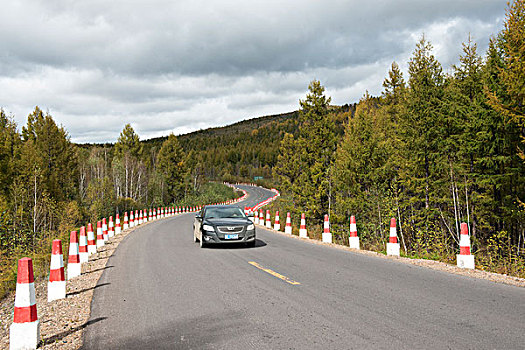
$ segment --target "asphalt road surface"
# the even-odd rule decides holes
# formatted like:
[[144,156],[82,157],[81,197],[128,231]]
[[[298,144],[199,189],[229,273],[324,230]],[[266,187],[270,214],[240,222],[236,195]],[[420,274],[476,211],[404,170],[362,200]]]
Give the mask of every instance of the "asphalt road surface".
[[[525,289],[457,275],[309,243],[266,231],[258,226],[256,247],[201,248],[193,242],[192,225],[194,214],[183,214],[140,227],[123,241],[110,259],[94,293],[91,314],[92,323],[84,330],[84,348],[93,349],[523,349],[525,345]],[[246,206],[271,194],[261,189],[251,189]]]

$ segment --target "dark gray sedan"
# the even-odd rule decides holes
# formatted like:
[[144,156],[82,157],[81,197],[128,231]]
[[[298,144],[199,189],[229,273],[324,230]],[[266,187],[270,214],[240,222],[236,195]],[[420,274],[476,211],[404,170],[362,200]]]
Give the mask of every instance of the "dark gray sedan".
[[204,207],[196,216],[193,224],[194,242],[200,241],[200,247],[210,244],[222,244],[243,243],[249,246],[255,246],[256,238],[255,226],[250,217],[246,216],[243,210],[237,206],[219,205],[210,205]]

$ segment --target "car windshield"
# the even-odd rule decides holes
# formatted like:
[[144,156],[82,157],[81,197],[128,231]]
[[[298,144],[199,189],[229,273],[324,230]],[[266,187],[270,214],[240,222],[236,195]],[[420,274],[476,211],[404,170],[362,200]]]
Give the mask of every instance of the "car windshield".
[[205,212],[205,217],[209,219],[210,218],[241,218],[246,217],[244,213],[240,208],[236,207],[217,207],[215,208],[207,208]]

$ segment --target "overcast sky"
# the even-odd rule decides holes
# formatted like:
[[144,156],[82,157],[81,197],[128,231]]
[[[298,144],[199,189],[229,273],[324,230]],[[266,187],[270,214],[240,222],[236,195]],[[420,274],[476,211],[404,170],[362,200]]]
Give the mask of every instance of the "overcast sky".
[[397,61],[404,71],[417,42],[423,33],[434,46],[434,53],[446,71],[458,61],[462,42],[466,42],[469,32],[483,55],[490,37],[501,31],[507,0],[346,0],[266,0],[262,1],[240,0],[221,1],[213,0],[146,0],[142,1],[98,0],[18,0],[3,2],[0,14],[0,107],[13,116],[20,127],[26,123],[27,115],[38,105],[66,128],[74,142],[114,142],[125,124],[130,122],[142,139],[225,125],[244,119],[298,109],[298,100],[304,98],[310,81],[317,78],[325,86],[334,104],[356,103],[366,90],[375,95],[381,93],[381,84],[392,62]]

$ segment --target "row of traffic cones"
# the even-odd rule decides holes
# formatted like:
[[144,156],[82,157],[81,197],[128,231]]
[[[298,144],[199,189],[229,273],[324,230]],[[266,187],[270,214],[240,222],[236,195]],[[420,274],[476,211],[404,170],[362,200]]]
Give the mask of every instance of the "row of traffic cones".
[[[460,248],[460,254],[457,255],[457,266],[463,268],[475,269],[474,257],[470,252],[470,238],[467,223],[461,223]],[[396,219],[391,217],[389,239],[387,246],[387,256],[400,256],[400,245],[398,241]],[[360,249],[359,237],[357,233],[357,229],[355,216],[350,216],[350,223],[349,247],[353,249]],[[263,210],[261,209],[258,215],[255,212],[254,219],[254,223],[272,230],[270,211],[266,209],[266,217],[263,216]],[[325,243],[332,243],[332,236],[330,229],[329,216],[325,214],[323,227],[322,240]],[[301,222],[299,232],[299,236],[303,238],[308,238],[306,226],[305,214],[301,213]],[[286,220],[286,224],[284,232],[287,234],[292,234],[291,217],[288,211]],[[280,232],[279,211],[275,212],[273,229]]]
[[[68,280],[81,275],[81,264],[87,262],[92,254],[96,253],[99,248],[103,247],[108,240],[124,231],[147,222],[181,213],[195,212],[201,210],[202,206],[162,207],[145,210],[136,210],[129,213],[125,211],[122,226],[118,212],[114,222],[112,216],[97,222],[96,237],[91,223],[80,228],[78,235],[76,230],[71,232],[68,256],[67,275]],[[40,339],[40,327],[37,315],[36,301],[32,260],[28,258],[23,258],[18,261],[18,270],[13,323],[10,328],[10,349],[36,349]],[[54,240],[52,244],[52,252],[48,285],[48,302],[66,297],[66,282],[61,240]],[[244,195],[236,199],[213,204],[233,204],[246,198],[247,194],[244,190]]]
[[[146,216],[146,210],[131,212],[129,218],[127,211],[124,215],[124,226],[122,230],[119,214],[116,214],[115,223],[112,217],[97,222],[96,240],[92,224],[80,228],[79,233],[72,231],[70,235],[67,270],[67,280],[71,279],[81,275],[81,264],[89,261],[89,256],[97,252],[97,248],[102,248],[109,239],[132,227],[157,219],[174,215],[178,212],[187,212],[195,210],[199,207],[191,208],[177,209],[173,208],[161,208],[150,210],[150,215]],[[40,326],[37,314],[32,258],[22,258],[18,262],[17,282],[13,323],[10,328],[10,349],[36,349],[40,339]],[[62,240],[53,240],[48,285],[48,302],[66,297],[66,282],[62,246]]]

